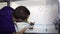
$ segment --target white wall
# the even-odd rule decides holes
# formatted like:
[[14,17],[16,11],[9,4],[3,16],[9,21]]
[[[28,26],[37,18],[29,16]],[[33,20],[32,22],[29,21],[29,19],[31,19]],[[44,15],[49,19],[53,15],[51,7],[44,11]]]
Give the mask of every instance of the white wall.
[[60,0],[59,1],[59,15],[58,16],[60,20]]
[[5,6],[7,6],[7,2],[0,2],[0,9],[4,7]]
[[[11,7],[13,7],[15,9],[17,6],[21,6],[21,5],[26,6],[30,10],[31,14],[28,20],[30,22],[32,21],[32,22],[35,22],[34,28],[36,28],[36,29],[40,29],[40,33],[57,33],[57,31],[55,30],[55,25],[52,22],[54,22],[55,19],[57,19],[57,15],[58,15],[58,5],[57,5],[57,1],[55,0],[55,2],[52,3],[52,2],[49,2],[53,0],[49,0],[47,1],[47,0],[40,0],[40,1],[16,1],[16,2],[11,2]],[[47,28],[47,31],[46,31]],[[55,3],[56,2],[56,3]]]

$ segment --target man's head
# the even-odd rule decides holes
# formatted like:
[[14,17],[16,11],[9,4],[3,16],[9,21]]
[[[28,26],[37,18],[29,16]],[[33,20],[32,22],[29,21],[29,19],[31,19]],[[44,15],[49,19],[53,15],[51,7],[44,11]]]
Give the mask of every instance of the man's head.
[[27,20],[30,14],[30,12],[27,8],[23,6],[18,6],[20,7],[17,7],[13,13],[13,15],[16,19]]

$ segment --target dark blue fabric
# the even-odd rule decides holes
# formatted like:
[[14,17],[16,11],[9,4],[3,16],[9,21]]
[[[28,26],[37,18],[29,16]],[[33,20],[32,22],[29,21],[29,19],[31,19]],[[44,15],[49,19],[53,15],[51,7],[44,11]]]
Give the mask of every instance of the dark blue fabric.
[[3,7],[0,11],[0,34],[4,34],[2,33],[7,34],[13,34],[11,33],[16,31],[15,30],[14,24],[12,18],[13,9],[11,7],[5,6],[7,7]]

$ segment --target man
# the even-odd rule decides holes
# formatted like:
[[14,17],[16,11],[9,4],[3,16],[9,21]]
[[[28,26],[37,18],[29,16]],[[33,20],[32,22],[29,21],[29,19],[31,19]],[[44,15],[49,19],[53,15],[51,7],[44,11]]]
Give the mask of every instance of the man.
[[16,28],[18,27],[18,31],[16,30],[18,32],[21,34],[23,34],[28,27],[28,25],[29,25],[27,20],[30,15],[30,11],[24,6],[21,6],[17,7],[13,13],[13,15],[15,19],[17,27]]
[[13,8],[7,6],[3,7],[0,11],[0,34],[13,34],[15,32],[15,28],[12,18],[12,12],[14,11]]

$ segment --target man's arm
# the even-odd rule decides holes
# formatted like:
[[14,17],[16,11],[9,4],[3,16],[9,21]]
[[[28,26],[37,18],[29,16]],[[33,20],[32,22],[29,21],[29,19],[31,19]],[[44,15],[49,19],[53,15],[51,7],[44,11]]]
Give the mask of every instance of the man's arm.
[[22,34],[26,31],[27,27],[25,27],[18,33],[21,34]]

